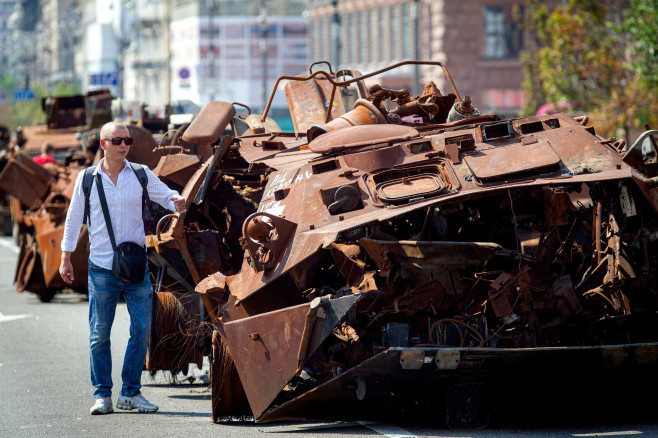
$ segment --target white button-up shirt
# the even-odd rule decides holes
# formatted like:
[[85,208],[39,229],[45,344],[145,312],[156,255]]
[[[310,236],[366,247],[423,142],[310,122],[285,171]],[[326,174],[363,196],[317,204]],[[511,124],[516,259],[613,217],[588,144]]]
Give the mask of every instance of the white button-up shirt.
[[[145,246],[144,225],[142,215],[142,187],[135,173],[127,160],[124,160],[124,168],[119,172],[116,186],[112,181],[102,170],[103,159],[93,173],[94,177],[90,197],[90,260],[98,266],[110,270],[112,269],[113,251],[99,197],[96,182],[96,176],[98,172],[101,176],[115,239],[117,245],[129,241]],[[80,170],[76,180],[72,198],[68,208],[61,251],[73,252],[76,247],[78,238],[83,222],[85,206],[85,199],[82,180],[85,172]],[[172,190],[159,180],[148,167],[144,166],[148,180],[147,188],[149,199],[174,212],[175,206],[171,198],[179,194]]]

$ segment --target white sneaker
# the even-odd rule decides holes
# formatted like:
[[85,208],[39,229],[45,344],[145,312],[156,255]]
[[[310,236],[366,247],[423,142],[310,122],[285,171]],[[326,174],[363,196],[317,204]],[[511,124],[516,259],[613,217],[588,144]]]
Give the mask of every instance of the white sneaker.
[[130,397],[119,395],[117,403],[117,408],[121,409],[126,410],[138,409],[139,412],[155,412],[159,409],[158,406],[151,403],[147,400],[140,394],[136,396]]
[[113,408],[112,402],[110,397],[105,397],[101,398],[96,398],[95,404],[90,409],[90,415],[100,415],[112,413],[114,411]]

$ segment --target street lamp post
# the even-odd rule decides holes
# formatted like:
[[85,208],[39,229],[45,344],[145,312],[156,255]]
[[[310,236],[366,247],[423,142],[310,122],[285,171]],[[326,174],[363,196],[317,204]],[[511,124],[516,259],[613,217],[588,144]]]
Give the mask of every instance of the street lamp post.
[[341,20],[338,9],[338,0],[331,0],[333,10],[332,14],[330,31],[331,35],[331,60],[332,64],[337,71],[339,69],[340,59],[340,55],[342,52],[342,47],[341,34],[340,30]]
[[170,39],[170,34],[171,20],[170,16],[171,8],[171,0],[165,0],[165,44],[166,80],[166,86],[165,103],[170,105],[171,101],[171,76],[171,62]]
[[260,39],[259,44],[261,59],[261,97],[263,113],[267,102],[267,59],[267,34],[268,30],[266,0],[261,0],[261,5],[260,14],[258,17],[260,32]]
[[[413,19],[414,27],[413,31],[414,51],[414,60],[418,61],[420,57],[419,50],[419,14],[420,0],[414,0],[413,15]],[[420,88],[419,84],[420,78],[420,67],[418,64],[414,64],[413,69],[413,78],[412,91],[413,95],[420,95]]]

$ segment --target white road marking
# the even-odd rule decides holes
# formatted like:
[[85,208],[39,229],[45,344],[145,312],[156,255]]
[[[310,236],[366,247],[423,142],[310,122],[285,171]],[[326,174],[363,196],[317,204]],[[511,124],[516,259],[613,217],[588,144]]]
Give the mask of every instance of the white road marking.
[[0,245],[9,249],[15,253],[17,254],[21,251],[19,249],[13,242],[1,239],[0,240]]
[[605,432],[585,433],[579,434],[575,433],[571,436],[578,437],[602,437],[619,436],[640,435],[644,433],[640,431],[614,431],[612,432]]
[[363,421],[359,421],[358,423],[382,435],[386,436],[390,438],[410,438],[417,436],[403,429],[393,425],[375,422]]
[[6,316],[1,313],[0,314],[0,322],[4,322],[27,318],[34,316],[31,314],[11,315],[6,315]]

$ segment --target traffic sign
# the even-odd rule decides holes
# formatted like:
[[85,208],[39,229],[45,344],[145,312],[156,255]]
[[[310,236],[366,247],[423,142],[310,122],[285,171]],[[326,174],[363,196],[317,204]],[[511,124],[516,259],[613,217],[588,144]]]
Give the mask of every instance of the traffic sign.
[[34,91],[31,89],[15,89],[13,93],[13,100],[16,101],[26,101],[33,100],[34,98]]
[[89,75],[89,85],[96,86],[118,86],[118,77],[116,72],[112,72],[110,73],[97,73]]

